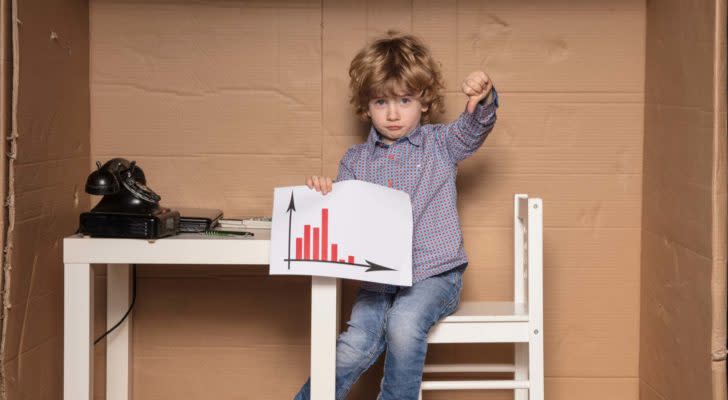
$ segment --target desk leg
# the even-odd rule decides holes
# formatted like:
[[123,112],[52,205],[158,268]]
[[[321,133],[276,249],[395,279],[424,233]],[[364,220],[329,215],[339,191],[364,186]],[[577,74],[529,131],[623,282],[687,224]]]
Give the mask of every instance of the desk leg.
[[[132,311],[125,321],[106,337],[107,345],[107,377],[106,400],[131,400],[131,392],[130,375],[131,369],[130,354]],[[113,327],[124,315],[128,309],[131,299],[131,287],[133,283],[131,277],[131,266],[127,264],[109,264],[107,270],[107,329]]]
[[64,384],[63,395],[65,400],[91,400],[93,395],[93,327],[92,323],[93,313],[93,271],[90,264],[64,264]]
[[335,394],[336,341],[338,332],[339,302],[339,295],[340,281],[336,278],[312,276],[311,332],[311,398],[319,400],[334,400]]

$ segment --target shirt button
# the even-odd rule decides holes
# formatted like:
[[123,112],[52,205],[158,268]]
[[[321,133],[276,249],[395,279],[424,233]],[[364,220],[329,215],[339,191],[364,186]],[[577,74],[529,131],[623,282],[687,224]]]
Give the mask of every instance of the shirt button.
[[388,185],[390,188],[393,186],[393,182],[392,179],[389,179],[388,181]]
[[392,154],[390,154],[389,157],[390,160],[394,160],[394,155]]

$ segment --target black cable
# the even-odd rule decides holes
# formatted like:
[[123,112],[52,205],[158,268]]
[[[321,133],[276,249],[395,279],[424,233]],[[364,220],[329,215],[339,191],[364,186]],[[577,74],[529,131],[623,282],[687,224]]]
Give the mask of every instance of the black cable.
[[135,302],[136,296],[136,288],[137,284],[136,279],[136,264],[132,264],[132,277],[133,285],[132,292],[133,290],[132,299],[128,309],[123,317],[110,329],[94,341],[94,345],[95,345],[110,333],[116,329],[127,317],[130,313],[133,308]]

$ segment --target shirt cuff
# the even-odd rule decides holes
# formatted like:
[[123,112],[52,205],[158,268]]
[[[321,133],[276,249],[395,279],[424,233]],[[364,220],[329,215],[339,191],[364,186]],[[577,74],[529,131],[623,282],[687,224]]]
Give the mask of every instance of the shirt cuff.
[[476,121],[482,125],[487,125],[492,123],[496,116],[496,110],[499,106],[499,101],[496,89],[493,86],[489,95],[478,103],[474,112],[470,113],[465,112],[464,117],[472,123]]
[[499,107],[499,103],[498,94],[494,86],[493,86],[489,94],[485,99],[481,100],[480,104],[482,104],[487,107],[488,106],[492,104],[494,104],[496,108]]

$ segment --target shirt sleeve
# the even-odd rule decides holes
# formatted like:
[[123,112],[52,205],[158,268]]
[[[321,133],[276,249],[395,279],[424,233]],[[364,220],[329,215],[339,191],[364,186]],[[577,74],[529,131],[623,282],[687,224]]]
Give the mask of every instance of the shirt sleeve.
[[448,124],[441,125],[437,132],[437,136],[438,141],[445,149],[452,163],[457,163],[473,154],[483,143],[493,128],[497,119],[496,110],[499,106],[498,95],[494,87],[488,96],[477,105],[474,113],[463,112],[458,119]]
[[355,157],[354,154],[354,148],[350,148],[345,154],[340,161],[339,165],[338,174],[336,178],[335,182],[339,182],[348,180],[352,180],[356,179],[353,166]]

